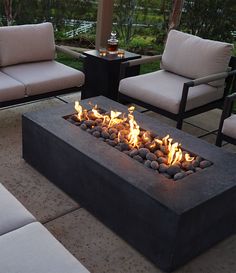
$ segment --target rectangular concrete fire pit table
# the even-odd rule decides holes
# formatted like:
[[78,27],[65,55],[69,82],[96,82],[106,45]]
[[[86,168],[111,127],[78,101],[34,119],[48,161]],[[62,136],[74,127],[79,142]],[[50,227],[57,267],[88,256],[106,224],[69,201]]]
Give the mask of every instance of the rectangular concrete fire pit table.
[[[236,162],[236,156],[181,131],[163,124],[157,120],[140,113],[135,113],[135,118],[142,128],[164,136],[168,134],[182,144],[183,148],[212,162],[212,166],[197,172],[178,181],[174,181],[154,172],[125,154],[110,146],[62,118],[75,112],[73,103],[38,112],[27,113],[23,115],[22,125],[23,143],[23,158],[36,169],[73,198],[158,266],[165,271],[172,271],[214,244],[235,232]],[[127,107],[104,97],[96,97],[80,102],[85,107],[90,109],[89,101],[105,110],[115,110],[127,113]]]

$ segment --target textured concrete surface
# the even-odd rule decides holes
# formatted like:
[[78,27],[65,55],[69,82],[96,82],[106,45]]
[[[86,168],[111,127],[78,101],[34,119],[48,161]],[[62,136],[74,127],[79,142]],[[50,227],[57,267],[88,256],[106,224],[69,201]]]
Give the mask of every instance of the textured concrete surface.
[[[72,254],[76,256],[92,273],[161,273],[161,271],[120,238],[82,208],[75,211],[46,224],[46,226],[52,234],[64,244]],[[232,236],[199,256],[181,268],[175,271],[177,273],[236,273],[236,236]]]
[[[37,110],[62,104],[63,102],[58,99],[50,99],[43,101],[15,107],[8,109],[0,110],[0,172],[1,176],[0,181],[34,214],[39,221],[46,222],[45,226],[93,273],[160,273],[161,271],[95,218],[52,184],[44,177],[28,165],[21,157],[21,114],[25,112]],[[236,236],[232,236],[193,260],[175,272],[179,273],[236,273]],[[188,124],[184,124],[183,130],[196,136],[202,135],[217,128],[221,112],[213,110],[213,111],[196,116],[187,120]],[[70,102],[80,98],[80,93],[61,96],[63,100]],[[148,115],[154,116],[169,124],[173,122],[149,111]],[[215,140],[215,135],[211,134],[202,138],[212,144]],[[223,148],[236,153],[236,147],[227,143]]]
[[56,99],[51,99],[43,101],[7,109],[5,110],[0,110],[0,172],[1,176],[0,181],[10,191],[28,208],[39,221],[44,222],[54,218],[68,211],[78,208],[78,204],[61,191],[40,174],[32,168],[22,159],[21,154],[22,147],[21,140],[21,114],[28,111],[35,111],[61,104],[63,103]]

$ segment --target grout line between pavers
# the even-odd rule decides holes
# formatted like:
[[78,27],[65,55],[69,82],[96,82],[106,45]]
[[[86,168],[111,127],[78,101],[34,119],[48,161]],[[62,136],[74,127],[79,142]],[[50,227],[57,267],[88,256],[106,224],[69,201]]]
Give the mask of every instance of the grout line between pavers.
[[68,101],[65,100],[58,96],[56,96],[54,97],[61,101],[67,104],[68,104]]
[[44,225],[45,225],[55,220],[68,214],[72,213],[77,210],[81,209],[82,207],[79,206],[79,207],[66,211],[68,212],[62,213],[59,215],[49,220],[42,222],[40,222]]
[[191,123],[187,121],[182,122],[185,123],[199,129],[203,130],[203,131],[211,133],[209,130],[202,128],[201,127]]

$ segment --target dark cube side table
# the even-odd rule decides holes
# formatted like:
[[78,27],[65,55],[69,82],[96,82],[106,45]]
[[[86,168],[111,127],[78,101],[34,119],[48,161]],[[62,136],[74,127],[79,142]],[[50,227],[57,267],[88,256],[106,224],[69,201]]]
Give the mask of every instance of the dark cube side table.
[[[85,84],[82,90],[82,99],[84,99],[100,95],[110,98],[117,101],[117,97],[119,84],[120,64],[125,61],[141,58],[141,56],[137,54],[126,51],[123,58],[119,57],[115,54],[108,54],[105,56],[100,56],[98,50],[91,50],[83,53],[86,57],[84,64],[85,80]],[[126,76],[134,76],[139,74],[140,65],[134,66],[128,69],[127,70]]]

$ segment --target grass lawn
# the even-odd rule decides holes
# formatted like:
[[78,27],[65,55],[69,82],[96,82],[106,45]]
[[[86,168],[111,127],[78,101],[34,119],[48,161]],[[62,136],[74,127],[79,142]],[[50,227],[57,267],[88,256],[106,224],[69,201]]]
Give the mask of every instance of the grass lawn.
[[75,58],[70,57],[69,58],[67,54],[61,53],[57,53],[57,57],[56,59],[57,61],[74,68],[79,70],[83,70],[83,62]]

